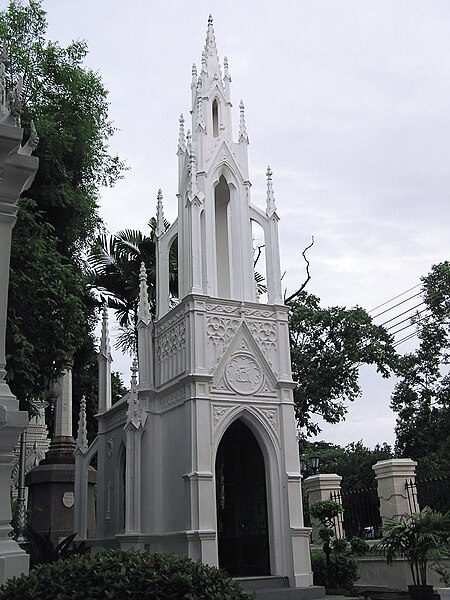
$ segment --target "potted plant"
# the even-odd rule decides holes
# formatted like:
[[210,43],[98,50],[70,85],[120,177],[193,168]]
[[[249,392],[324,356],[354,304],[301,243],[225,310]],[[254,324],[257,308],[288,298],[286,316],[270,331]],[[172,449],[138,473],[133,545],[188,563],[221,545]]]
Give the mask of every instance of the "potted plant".
[[385,552],[387,564],[392,565],[394,560],[398,558],[405,558],[408,562],[412,574],[413,585],[408,586],[409,593],[412,600],[427,600],[433,598],[433,586],[427,584],[427,566],[429,561],[438,561],[448,552],[450,541],[450,511],[444,514],[434,511],[429,506],[421,511],[408,515],[402,515],[399,520],[388,523],[383,529],[384,537],[375,547],[380,550]]
[[[445,587],[437,588],[441,600],[450,600],[450,569],[446,568],[445,564],[438,562],[436,564],[432,565],[432,569],[440,576],[440,580]],[[450,558],[450,553],[449,555],[445,558]]]

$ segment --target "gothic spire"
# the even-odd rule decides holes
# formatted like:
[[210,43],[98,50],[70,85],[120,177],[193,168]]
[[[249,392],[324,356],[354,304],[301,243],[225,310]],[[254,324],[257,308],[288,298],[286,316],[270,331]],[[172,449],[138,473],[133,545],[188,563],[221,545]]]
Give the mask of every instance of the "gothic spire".
[[275,199],[272,180],[272,171],[269,165],[266,172],[267,180],[267,189],[266,214],[270,217],[276,214],[276,208]]
[[141,412],[141,405],[139,399],[137,387],[137,381],[138,363],[135,355],[130,369],[131,371],[131,388],[129,393],[128,402],[127,420],[127,424],[130,423],[137,429],[140,424]]
[[140,284],[139,300],[138,315],[138,320],[143,322],[146,326],[151,322],[151,315],[148,298],[147,274],[144,262],[141,262],[139,278]]
[[109,360],[111,356],[110,343],[109,338],[108,315],[108,307],[106,302],[104,302],[102,310],[102,325],[101,332],[100,349],[100,353],[104,355],[105,358]]
[[179,130],[178,149],[178,153],[182,153],[185,151],[186,145],[184,126],[184,118],[182,113],[179,118]]
[[158,190],[157,199],[156,224],[156,229],[155,233],[158,238],[164,233],[165,229],[164,223],[163,202],[162,190],[160,189]]
[[248,135],[247,133],[245,120],[244,105],[243,101],[241,100],[239,105],[240,113],[239,137],[238,140],[240,142],[246,142],[248,145],[249,141]]
[[86,408],[86,399],[83,395],[80,401],[80,408],[78,426],[78,430],[76,442],[76,449],[80,450],[84,453],[88,450],[87,431]]
[[213,25],[213,20],[212,15],[209,15],[204,51],[202,55],[202,71],[205,70],[209,77],[214,79],[219,78],[221,79],[219,58],[218,55],[215,37]]

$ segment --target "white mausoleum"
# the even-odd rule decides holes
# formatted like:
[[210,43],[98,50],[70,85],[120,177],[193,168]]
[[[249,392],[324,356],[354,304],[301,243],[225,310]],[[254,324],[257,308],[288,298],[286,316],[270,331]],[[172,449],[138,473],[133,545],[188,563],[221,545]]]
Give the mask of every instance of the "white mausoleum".
[[[98,456],[97,507],[97,539],[104,545],[145,548],[152,551],[181,553],[225,569],[232,576],[286,575],[292,587],[312,586],[309,552],[309,529],[304,527],[289,348],[288,311],[282,302],[277,216],[270,169],[267,174],[267,203],[265,212],[251,203],[248,161],[248,141],[242,101],[237,142],[232,133],[230,78],[227,59],[220,66],[211,17],[200,69],[192,68],[192,126],[187,133],[181,116],[178,146],[178,219],[165,231],[161,192],[157,203],[157,318],[152,320],[147,299],[146,270],[142,267],[138,332],[138,365],[133,365],[132,392],[111,407],[110,358],[106,311],[104,315],[100,360],[99,433],[91,448],[87,448],[82,414],[77,445],[77,467],[75,528],[82,538],[86,533],[86,468],[96,452]],[[259,303],[253,264],[252,221],[256,222],[264,232],[267,303]],[[169,254],[174,244],[178,244],[179,301],[175,306],[169,302]]]

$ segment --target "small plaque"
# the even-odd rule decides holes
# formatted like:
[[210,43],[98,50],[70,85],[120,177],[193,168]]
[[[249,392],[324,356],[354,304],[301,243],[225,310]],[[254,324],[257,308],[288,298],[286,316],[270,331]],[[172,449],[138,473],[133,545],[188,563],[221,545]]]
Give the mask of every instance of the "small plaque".
[[74,505],[74,500],[75,500],[74,496],[74,492],[69,491],[71,492],[64,492],[62,499],[62,501],[63,505],[67,508],[72,508]]

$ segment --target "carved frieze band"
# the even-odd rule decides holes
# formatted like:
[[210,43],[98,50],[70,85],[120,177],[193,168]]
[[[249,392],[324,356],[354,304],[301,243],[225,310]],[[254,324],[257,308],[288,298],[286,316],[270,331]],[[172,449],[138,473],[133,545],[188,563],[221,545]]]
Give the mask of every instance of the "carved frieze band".
[[182,403],[185,399],[185,392],[184,387],[178,390],[161,399],[160,403],[161,411],[165,411],[169,409]]
[[106,428],[111,429],[117,426],[125,423],[128,407],[126,404],[122,409],[114,413],[112,416],[108,416],[106,423]]
[[156,348],[157,356],[160,361],[165,360],[185,348],[186,341],[185,320],[176,323],[162,335],[157,339]]

